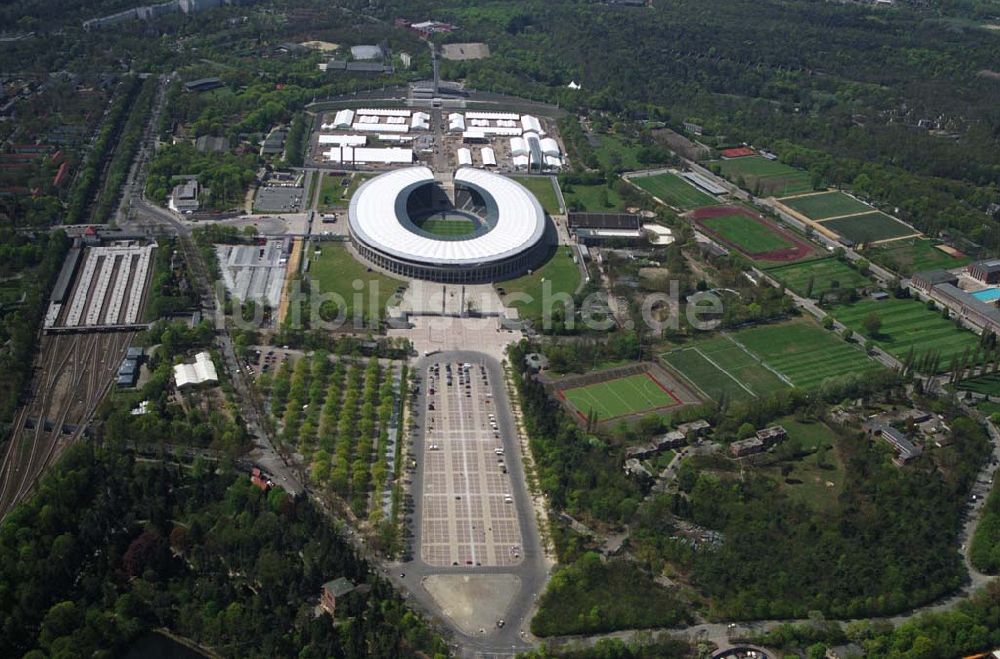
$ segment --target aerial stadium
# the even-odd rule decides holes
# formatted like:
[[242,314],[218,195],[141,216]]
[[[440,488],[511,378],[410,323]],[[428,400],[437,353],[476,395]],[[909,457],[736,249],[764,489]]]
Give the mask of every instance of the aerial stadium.
[[482,283],[514,277],[539,264],[547,255],[550,247],[545,214],[538,200],[519,183],[494,173],[469,167],[459,168],[454,175],[454,201],[450,198],[429,168],[418,166],[391,171],[368,180],[353,195],[349,209],[349,226],[351,243],[361,258],[386,271],[409,278],[454,283]]

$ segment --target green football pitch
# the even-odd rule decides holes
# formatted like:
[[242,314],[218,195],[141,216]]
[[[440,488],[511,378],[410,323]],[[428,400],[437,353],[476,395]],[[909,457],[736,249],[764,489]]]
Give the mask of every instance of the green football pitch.
[[424,221],[419,227],[429,233],[439,236],[447,237],[464,236],[475,232],[477,227],[475,223],[467,219],[438,219],[432,218]]
[[629,180],[639,187],[671,206],[683,210],[688,210],[718,203],[715,198],[701,191],[678,176],[671,173],[664,173],[651,176],[634,177]]
[[916,234],[915,230],[883,212],[871,212],[858,215],[832,219],[822,222],[822,226],[845,236],[856,243],[861,244]]
[[810,173],[757,155],[726,160],[717,161],[723,175],[732,182],[743,185],[746,189],[755,190],[761,195],[782,197],[811,191],[813,188]]
[[781,199],[781,203],[801,213],[812,220],[820,220],[847,215],[873,211],[871,207],[842,192],[834,191],[791,198]]
[[[823,293],[837,288],[844,289],[863,287],[872,283],[870,279],[835,257],[807,261],[769,268],[765,271],[799,295],[817,298]],[[810,278],[812,282],[811,292],[809,287]]]
[[773,231],[765,224],[743,214],[733,214],[707,218],[699,220],[707,229],[717,234],[728,242],[736,246],[749,255],[760,254],[788,248],[793,246],[779,234]]
[[678,405],[678,401],[666,391],[646,372],[595,384],[563,390],[563,396],[582,414],[586,416],[592,409],[596,413],[599,421]]

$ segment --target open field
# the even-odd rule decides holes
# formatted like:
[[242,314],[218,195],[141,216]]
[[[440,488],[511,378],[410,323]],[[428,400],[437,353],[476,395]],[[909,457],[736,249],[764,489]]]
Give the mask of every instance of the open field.
[[798,197],[782,199],[781,203],[801,213],[812,220],[820,220],[857,213],[861,213],[873,210],[871,207],[840,191],[834,191]]
[[664,361],[678,371],[716,401],[723,394],[732,399],[746,400],[790,386],[810,388],[820,385],[826,378],[843,374],[878,369],[879,365],[868,357],[856,346],[848,344],[810,320],[796,320],[778,324],[755,327],[693,343],[662,355]]
[[798,295],[806,296],[810,278],[813,282],[809,296],[815,298],[827,291],[835,289],[857,288],[871,284],[871,280],[839,259],[832,257],[767,268],[767,273],[784,284]]
[[753,260],[776,262],[792,262],[804,259],[814,253],[815,248],[803,239],[798,237],[755,212],[743,206],[710,206],[691,211],[690,216],[700,229]]
[[807,172],[760,156],[750,156],[716,162],[723,176],[734,183],[741,184],[747,189],[759,192],[759,196],[771,196],[782,197],[812,191],[811,175]]
[[432,234],[439,236],[450,237],[463,236],[475,232],[478,226],[475,223],[466,219],[436,219],[432,218],[426,220],[420,224],[420,228]]
[[636,142],[630,142],[616,135],[608,134],[597,134],[596,136],[600,142],[599,146],[593,147],[593,152],[599,163],[602,170],[618,171],[629,170],[636,170],[649,165],[640,163],[637,155],[643,144]]
[[578,208],[590,212],[602,212],[622,208],[622,203],[616,190],[603,184],[591,185],[567,184],[562,187],[563,196],[569,208]]
[[[345,207],[356,189],[372,175],[359,173],[351,174],[335,175],[323,173],[317,204],[317,209],[321,212]],[[348,176],[350,180],[348,186],[343,186],[342,180]]]
[[[839,495],[843,488],[845,472],[843,463],[835,447],[836,436],[830,428],[821,422],[800,422],[791,417],[782,417],[775,422],[785,428],[789,435],[789,441],[798,444],[802,451],[812,451],[801,457],[782,461],[762,468],[761,472],[772,478],[789,498],[818,511],[829,511],[837,507]],[[819,454],[814,449],[825,447],[822,465]],[[790,467],[786,475],[782,470]]]
[[590,410],[594,410],[601,421],[612,418],[640,413],[680,405],[680,401],[648,373],[642,373],[580,387],[563,390],[563,395],[578,410],[586,415]]
[[[521,318],[541,319],[543,310],[543,290],[549,287],[552,295],[560,293],[574,294],[580,283],[581,277],[579,268],[566,248],[559,248],[544,265],[533,272],[515,279],[499,282],[499,286],[506,290],[505,302],[517,308]],[[531,299],[524,301],[506,301],[515,293],[527,295]],[[552,310],[562,309],[563,304],[557,303],[551,306]]]
[[858,244],[866,244],[872,242],[915,234],[915,230],[886,214],[876,211],[858,215],[828,220],[821,223],[823,227],[834,231],[848,238]]
[[955,257],[937,248],[935,241],[924,238],[914,238],[912,239],[894,241],[883,246],[877,246],[866,251],[865,255],[872,261],[890,269],[904,276],[909,276],[916,272],[937,269],[951,269],[969,264],[973,259],[967,256]]
[[863,320],[873,312],[882,320],[882,326],[878,335],[871,339],[886,351],[900,359],[905,358],[911,347],[917,356],[932,351],[941,353],[941,368],[947,368],[951,358],[960,355],[967,349],[971,350],[979,346],[979,338],[970,331],[957,328],[953,321],[944,319],[939,312],[930,310],[921,302],[910,299],[891,299],[882,301],[866,300],[835,308],[832,313],[840,321],[859,334],[864,334]]
[[717,203],[715,198],[698,189],[675,174],[667,173],[630,178],[630,182],[675,208],[686,210]]
[[[324,243],[311,252],[308,275],[322,294],[333,293],[340,296],[345,305],[345,317],[348,321],[355,316],[356,312],[370,317],[373,321],[384,316],[386,304],[403,282],[374,271],[370,271],[353,257],[342,244]],[[363,309],[355,310],[354,305],[354,296],[360,294],[352,286],[357,279],[365,283],[360,293]],[[337,315],[329,313],[329,309],[323,308],[322,312],[326,320],[332,320]],[[377,287],[373,296],[371,287],[373,283]]]
[[547,176],[516,176],[511,178],[525,187],[534,195],[547,213],[551,214],[560,214],[561,210],[555,190],[552,178]]

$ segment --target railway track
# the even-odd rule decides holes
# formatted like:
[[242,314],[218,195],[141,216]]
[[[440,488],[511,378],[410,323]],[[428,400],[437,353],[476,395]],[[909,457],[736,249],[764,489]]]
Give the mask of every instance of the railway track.
[[[105,334],[80,334],[54,337],[43,349],[43,355],[32,399],[18,412],[0,470],[0,515],[5,515],[28,495],[45,469],[63,449],[81,436],[87,423],[112,384],[119,363],[134,333],[125,332]],[[76,426],[72,433],[64,434],[63,429],[67,424]],[[28,419],[36,419],[35,428],[26,428]]]

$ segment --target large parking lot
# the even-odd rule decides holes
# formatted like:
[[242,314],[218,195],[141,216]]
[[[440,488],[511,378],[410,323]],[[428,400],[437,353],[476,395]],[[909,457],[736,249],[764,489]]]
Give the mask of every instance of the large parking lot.
[[457,362],[430,363],[425,373],[427,390],[425,415],[423,497],[421,517],[420,548],[422,562],[432,566],[507,566],[519,563],[522,557],[522,541],[508,473],[502,434],[495,415],[492,386],[487,370],[482,365]]

